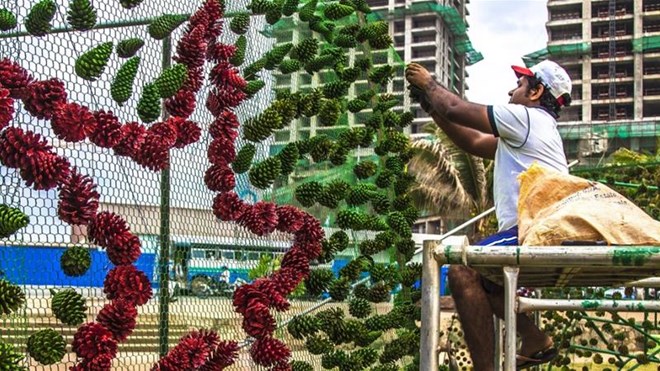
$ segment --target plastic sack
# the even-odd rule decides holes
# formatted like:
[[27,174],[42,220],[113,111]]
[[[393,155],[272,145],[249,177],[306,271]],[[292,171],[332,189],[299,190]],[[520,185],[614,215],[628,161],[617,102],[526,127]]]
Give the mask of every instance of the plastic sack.
[[610,188],[600,183],[547,169],[535,164],[519,175],[520,189],[518,208],[519,241],[521,245],[553,246],[569,240],[588,241],[605,241],[612,245],[660,245],[660,223],[652,218],[630,201]]

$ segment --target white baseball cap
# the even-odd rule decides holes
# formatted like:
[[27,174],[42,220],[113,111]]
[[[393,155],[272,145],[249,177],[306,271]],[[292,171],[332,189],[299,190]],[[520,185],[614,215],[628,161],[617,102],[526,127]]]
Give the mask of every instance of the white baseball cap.
[[529,68],[517,66],[511,66],[517,77],[526,76],[538,78],[556,99],[560,106],[567,106],[570,102],[570,96],[572,88],[572,82],[567,72],[555,62],[548,60],[544,60]]

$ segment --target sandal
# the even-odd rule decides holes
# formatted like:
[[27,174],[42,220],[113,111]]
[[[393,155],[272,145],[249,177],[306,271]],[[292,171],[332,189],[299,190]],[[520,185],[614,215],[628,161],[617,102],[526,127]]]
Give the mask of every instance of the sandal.
[[516,355],[516,360],[524,362],[517,364],[516,369],[521,370],[546,363],[552,361],[558,354],[557,349],[553,347],[549,347],[534,354],[530,356]]

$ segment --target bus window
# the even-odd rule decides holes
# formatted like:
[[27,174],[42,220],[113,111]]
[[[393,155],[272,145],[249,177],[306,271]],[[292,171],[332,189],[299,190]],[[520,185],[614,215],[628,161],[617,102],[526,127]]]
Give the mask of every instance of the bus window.
[[248,260],[259,260],[259,253],[255,252],[249,252],[248,255]]
[[200,250],[194,249],[191,253],[192,258],[198,259],[202,259],[205,257],[205,253],[204,250]]
[[230,260],[234,260],[234,252],[232,251],[222,251],[222,258],[225,259]]
[[212,250],[206,250],[206,254],[205,254],[206,259],[215,260],[216,258],[216,252]]

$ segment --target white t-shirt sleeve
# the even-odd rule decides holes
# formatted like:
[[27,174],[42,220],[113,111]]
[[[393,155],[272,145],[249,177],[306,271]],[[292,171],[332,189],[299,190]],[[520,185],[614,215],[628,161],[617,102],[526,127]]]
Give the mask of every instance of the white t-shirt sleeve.
[[487,110],[488,116],[494,135],[502,139],[508,144],[515,147],[519,147],[525,144],[529,135],[530,128],[529,115],[525,106],[514,104],[501,105],[487,106]]

